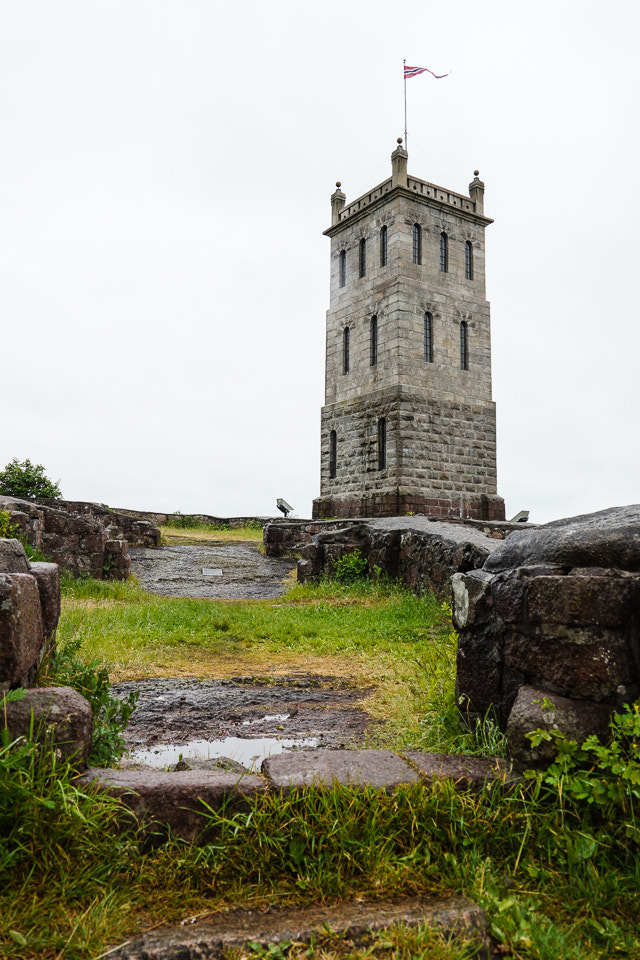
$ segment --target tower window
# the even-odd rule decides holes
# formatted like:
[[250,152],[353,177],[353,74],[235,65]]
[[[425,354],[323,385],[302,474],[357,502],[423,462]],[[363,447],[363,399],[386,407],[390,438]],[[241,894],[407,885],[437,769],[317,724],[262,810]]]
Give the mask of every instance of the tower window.
[[424,362],[433,363],[433,319],[431,313],[427,312],[424,315]]
[[440,272],[448,272],[448,238],[446,233],[442,232],[440,235]]
[[377,363],[378,357],[378,325],[377,316],[372,316],[370,323],[370,365],[374,367]]
[[377,427],[378,461],[378,469],[382,470],[386,469],[386,418],[379,418]]
[[344,287],[346,283],[346,252],[344,249],[340,252],[339,259],[339,286]]
[[350,365],[350,327],[345,327],[343,331],[343,374],[348,374]]
[[468,325],[466,321],[461,321],[460,326],[460,366],[462,370],[469,370],[468,351]]
[[465,279],[472,280],[474,279],[473,262],[473,249],[471,241],[466,241],[465,246]]
[[331,430],[330,434],[329,453],[329,477],[333,479],[337,474],[337,436],[335,430]]
[[366,275],[366,240],[362,238],[359,244],[359,273],[360,279]]
[[419,224],[413,224],[413,263],[418,264],[422,264],[422,231]]
[[387,227],[385,224],[380,231],[380,266],[383,267],[387,265],[388,259],[388,234]]

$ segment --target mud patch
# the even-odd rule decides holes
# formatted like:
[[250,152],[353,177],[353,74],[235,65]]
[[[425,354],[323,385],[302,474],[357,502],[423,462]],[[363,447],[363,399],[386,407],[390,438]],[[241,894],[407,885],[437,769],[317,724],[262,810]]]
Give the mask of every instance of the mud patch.
[[153,679],[120,683],[112,687],[115,696],[124,696],[136,689],[140,700],[124,735],[134,761],[154,766],[169,766],[176,762],[180,755],[215,761],[218,757],[228,757],[247,767],[258,769],[263,758],[289,749],[334,748],[351,748],[365,744],[369,725],[376,723],[359,703],[373,692],[373,688],[361,689],[342,679],[301,675],[271,680],[240,677],[229,680]]

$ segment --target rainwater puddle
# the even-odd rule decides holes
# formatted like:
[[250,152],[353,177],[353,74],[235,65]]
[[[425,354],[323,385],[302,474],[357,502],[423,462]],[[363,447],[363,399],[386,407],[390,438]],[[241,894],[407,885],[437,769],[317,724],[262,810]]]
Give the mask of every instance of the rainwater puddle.
[[174,765],[181,759],[215,760],[224,757],[235,761],[248,769],[258,771],[263,760],[267,757],[302,747],[317,747],[318,738],[297,739],[277,738],[258,738],[246,739],[229,736],[222,740],[214,741],[199,739],[179,744],[159,744],[154,747],[132,751],[126,758],[127,766],[140,764],[160,769]]

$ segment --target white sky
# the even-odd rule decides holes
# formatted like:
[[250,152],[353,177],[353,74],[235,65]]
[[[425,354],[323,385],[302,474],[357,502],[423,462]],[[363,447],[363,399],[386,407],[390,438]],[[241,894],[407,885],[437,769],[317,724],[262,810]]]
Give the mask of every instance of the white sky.
[[324,325],[329,296],[329,197],[338,178],[350,201],[390,175],[390,154],[403,131],[402,60],[453,75],[439,82],[424,74],[409,81],[409,173],[466,194],[475,167],[486,184],[488,296],[492,304],[494,398],[498,409],[498,486],[510,516],[525,507],[538,522],[639,500],[640,450],[637,421],[640,338],[638,47],[640,7],[634,0],[545,0],[530,5],[507,0],[424,2],[249,0],[0,0],[0,468],[14,457],[41,462],[69,499],[97,500],[115,506],[228,515],[273,514],[280,495],[306,517],[319,490],[319,426],[324,380]]

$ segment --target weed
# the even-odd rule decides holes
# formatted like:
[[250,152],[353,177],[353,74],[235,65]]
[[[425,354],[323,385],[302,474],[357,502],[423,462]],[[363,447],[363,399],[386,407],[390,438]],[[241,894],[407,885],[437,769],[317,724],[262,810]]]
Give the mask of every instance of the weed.
[[63,686],[70,686],[82,694],[91,704],[93,716],[92,750],[88,761],[95,766],[110,766],[122,756],[126,748],[122,735],[135,708],[139,694],[134,691],[121,700],[110,694],[110,684],[107,670],[93,662],[85,663],[79,656],[81,641],[76,638],[59,645],[49,658],[39,678],[40,682]]
[[365,578],[367,574],[368,566],[367,558],[363,557],[360,550],[357,548],[332,562],[332,575],[338,582],[348,584]]
[[18,527],[11,522],[11,515],[9,511],[0,509],[0,538],[14,538],[18,537]]

